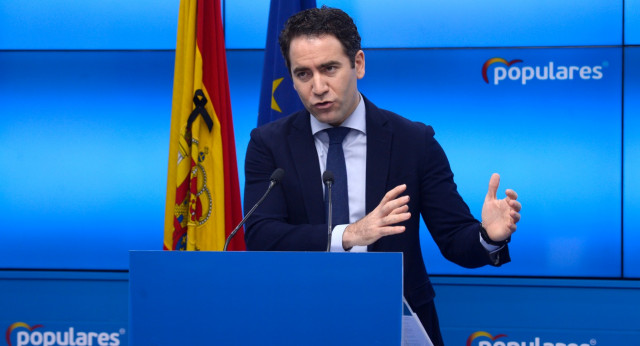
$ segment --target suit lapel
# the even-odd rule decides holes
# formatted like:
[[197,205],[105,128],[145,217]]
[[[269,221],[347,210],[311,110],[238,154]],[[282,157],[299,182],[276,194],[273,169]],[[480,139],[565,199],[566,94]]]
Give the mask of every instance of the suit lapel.
[[320,168],[318,160],[318,156],[311,131],[309,116],[308,112],[300,112],[296,117],[292,125],[292,129],[287,138],[298,180],[300,183],[302,197],[307,211],[309,222],[312,224],[321,224],[326,222],[325,216],[323,190],[321,182]]
[[[367,132],[367,150],[366,173],[366,214],[368,214],[377,207],[386,192],[389,169],[391,150],[392,133],[385,115],[365,97],[366,110]],[[380,246],[384,241],[384,237],[368,246],[368,251],[380,251]]]
[[378,204],[387,191],[387,183],[391,150],[392,133],[386,118],[382,112],[365,97],[366,110],[367,132],[367,150],[366,173],[366,214],[370,213]]

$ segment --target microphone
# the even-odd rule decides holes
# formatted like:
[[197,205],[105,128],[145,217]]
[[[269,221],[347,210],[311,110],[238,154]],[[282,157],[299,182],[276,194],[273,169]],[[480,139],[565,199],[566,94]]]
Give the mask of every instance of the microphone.
[[334,180],[334,176],[332,172],[327,170],[323,173],[322,178],[327,190],[327,213],[328,235],[327,247],[326,252],[330,252],[331,241],[332,233],[332,198],[331,200],[332,192],[332,187]]
[[227,251],[227,248],[231,240],[242,226],[243,226],[247,219],[264,200],[270,192],[274,186],[278,184],[282,179],[285,173],[282,168],[277,168],[272,174],[270,178],[270,183],[266,191],[263,195],[258,201],[245,216],[241,221],[230,234],[226,240],[223,251]]

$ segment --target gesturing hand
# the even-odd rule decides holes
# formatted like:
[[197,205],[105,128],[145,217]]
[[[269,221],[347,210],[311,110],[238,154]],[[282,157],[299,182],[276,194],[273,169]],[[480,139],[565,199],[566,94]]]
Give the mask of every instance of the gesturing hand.
[[482,224],[491,240],[498,242],[505,240],[510,237],[512,233],[516,231],[516,224],[520,219],[521,203],[517,201],[517,193],[510,189],[506,189],[506,198],[497,200],[497,190],[499,186],[500,176],[495,172],[491,177],[487,194],[482,209]]
[[398,186],[387,192],[377,207],[370,213],[358,221],[347,226],[343,234],[343,248],[349,249],[356,245],[366,246],[376,241],[384,236],[401,233],[405,231],[405,226],[392,226],[395,224],[408,220],[411,216],[408,205],[409,200],[409,196],[397,197],[406,190],[406,184]]

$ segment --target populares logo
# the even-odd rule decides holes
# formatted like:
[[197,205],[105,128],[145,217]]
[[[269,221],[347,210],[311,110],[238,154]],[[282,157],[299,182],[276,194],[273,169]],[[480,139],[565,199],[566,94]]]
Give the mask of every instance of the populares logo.
[[[596,340],[592,339],[587,343],[565,342],[561,342],[541,341],[541,337],[534,337],[533,340],[525,341],[508,340],[508,339],[506,334],[499,334],[494,336],[487,332],[483,331],[478,331],[471,334],[467,339],[466,346],[596,346],[597,344]],[[503,340],[495,341],[498,339],[502,339]]]
[[[75,327],[70,327],[65,330],[55,330],[57,331],[46,330],[42,324],[38,324],[31,326],[23,322],[17,322],[10,325],[6,331],[6,341],[8,346],[116,346],[120,345],[120,336],[124,334],[126,330],[122,329],[118,333],[96,332],[91,331],[87,332],[79,331],[75,331]],[[12,336],[15,330],[15,344],[12,343]]]
[[493,68],[493,84],[498,85],[503,81],[509,80],[516,81],[520,81],[522,85],[526,85],[528,81],[537,80],[547,80],[551,81],[556,80],[572,80],[576,79],[589,80],[598,80],[603,78],[602,66],[607,66],[606,62],[602,65],[590,66],[586,65],[582,66],[568,66],[558,65],[557,67],[555,62],[551,61],[542,66],[527,66],[522,59],[516,59],[509,61],[502,58],[496,57],[487,60],[482,67],[482,76],[484,81],[490,85],[489,73]]

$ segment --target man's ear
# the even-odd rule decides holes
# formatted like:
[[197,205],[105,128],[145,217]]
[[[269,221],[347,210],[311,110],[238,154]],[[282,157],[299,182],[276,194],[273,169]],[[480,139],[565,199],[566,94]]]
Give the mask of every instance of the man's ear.
[[365,58],[364,53],[361,49],[356,53],[355,58],[355,64],[356,74],[358,79],[362,79],[364,77],[365,73]]

